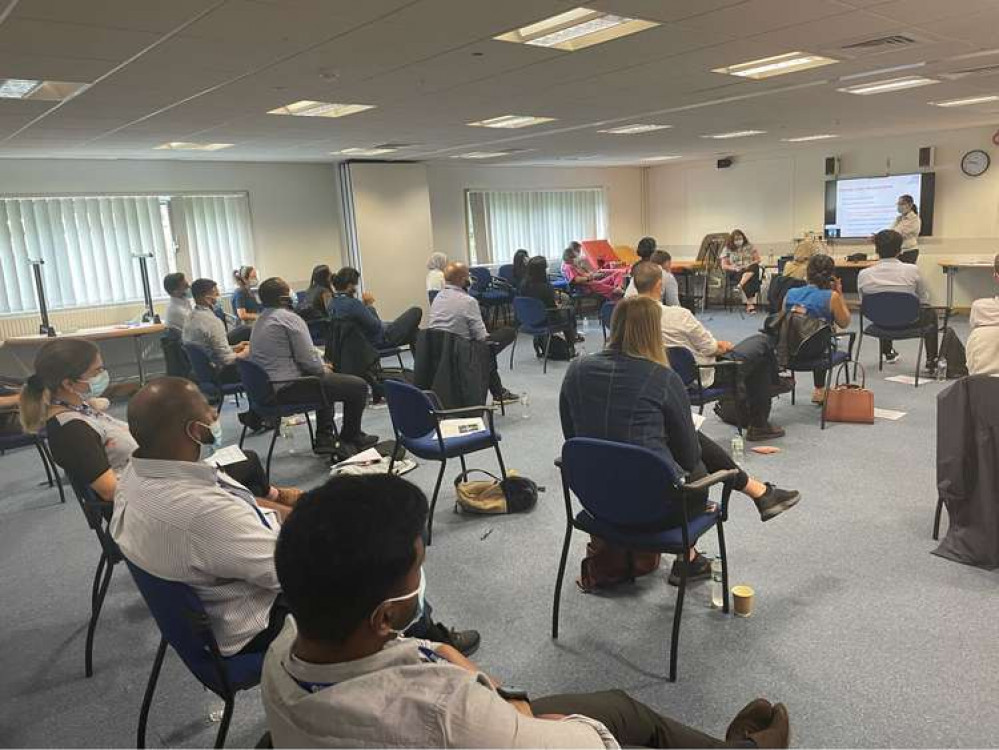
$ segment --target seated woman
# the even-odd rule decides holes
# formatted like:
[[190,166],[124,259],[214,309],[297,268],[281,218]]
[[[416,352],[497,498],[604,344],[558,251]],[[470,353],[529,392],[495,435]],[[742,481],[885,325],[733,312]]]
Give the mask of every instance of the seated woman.
[[591,293],[597,294],[609,300],[618,299],[623,293],[623,278],[627,273],[627,269],[607,269],[599,271],[591,271],[581,257],[581,251],[577,243],[573,243],[564,250],[561,271],[569,283]]
[[574,349],[573,344],[585,339],[578,334],[574,305],[564,294],[556,291],[548,280],[547,269],[547,259],[542,256],[534,256],[526,265],[526,273],[524,281],[519,290],[520,296],[531,297],[540,300],[548,311],[549,322],[556,324],[566,323],[566,339],[571,353]]
[[[850,325],[851,314],[843,295],[841,281],[835,275],[835,262],[829,255],[817,254],[811,257],[807,265],[807,277],[808,285],[788,290],[784,300],[785,310],[798,312],[831,324],[834,323],[843,330]],[[820,404],[824,402],[826,393],[825,386],[828,370],[815,370],[813,374],[814,389],[812,399],[813,403]]]
[[526,249],[518,249],[514,254],[512,259],[513,287],[518,294],[527,277],[527,267],[530,255]]
[[445,286],[444,270],[447,265],[447,255],[441,252],[433,252],[427,261],[426,292],[440,292]]
[[[796,504],[800,497],[798,491],[781,489],[751,477],[742,470],[720,446],[694,428],[689,401],[682,380],[669,368],[660,335],[661,304],[647,297],[640,296],[623,300],[615,306],[607,348],[598,354],[577,359],[569,365],[560,393],[560,417],[565,438],[589,437],[639,445],[672,457],[682,472],[695,479],[723,469],[739,469],[734,488],[754,500],[762,521],[768,521]],[[691,547],[688,581],[709,578],[710,561]],[[679,585],[681,563],[675,560],[669,578],[671,585]],[[585,560],[584,577],[580,584],[585,589],[603,582],[596,575],[587,581]],[[699,508],[691,508],[692,512],[703,511],[706,497],[701,497]]]
[[[29,377],[21,392],[19,403],[22,423],[26,431],[35,433],[45,426],[52,454],[56,461],[71,477],[90,486],[100,500],[113,501],[118,479],[137,446],[126,423],[104,412],[106,401],[100,397],[111,382],[97,346],[88,340],[76,338],[50,340],[39,350],[34,363],[35,373]],[[301,495],[301,490],[278,488],[269,484],[258,457],[252,451],[244,451],[248,460],[224,466],[225,472],[260,498],[263,505],[285,515]]]
[[327,317],[327,307],[333,295],[332,272],[328,264],[314,266],[309,286],[305,293],[305,297],[298,311],[308,320],[318,320]]
[[236,287],[232,295],[232,305],[240,322],[248,326],[252,325],[260,314],[261,306],[256,293],[258,282],[258,275],[256,269],[252,266],[243,266],[233,272],[233,277]]
[[807,268],[809,260],[815,255],[823,251],[823,247],[822,243],[814,239],[805,239],[799,243],[795,248],[792,259],[785,264],[781,275],[786,277],[804,281],[807,280]]
[[737,285],[744,297],[746,306],[746,312],[750,314],[754,313],[756,309],[756,300],[761,284],[760,255],[757,249],[750,242],[742,230],[736,228],[729,236],[719,257],[722,269],[736,280]]

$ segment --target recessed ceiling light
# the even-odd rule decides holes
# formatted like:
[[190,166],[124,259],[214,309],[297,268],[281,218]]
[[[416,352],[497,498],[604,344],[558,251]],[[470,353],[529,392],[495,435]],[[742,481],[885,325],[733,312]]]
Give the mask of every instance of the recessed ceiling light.
[[833,139],[838,137],[838,135],[832,134],[818,134],[814,135],[805,136],[781,139],[782,142],[793,143],[809,142],[814,141]]
[[25,79],[0,79],[0,99],[25,99],[45,101],[59,101],[69,99],[86,89],[90,84],[72,82]]
[[495,37],[496,40],[573,51],[609,41],[657,26],[659,23],[617,15],[583,7],[578,7]]
[[331,152],[332,155],[345,155],[367,157],[373,157],[396,151],[396,148],[381,148],[377,147],[371,148],[351,147],[335,152]]
[[837,59],[796,51],[775,56],[715,69],[711,72],[759,80],[819,67],[839,62]]
[[205,143],[183,142],[168,142],[155,147],[156,150],[177,150],[200,151],[215,151],[231,147],[235,144],[229,143]]
[[452,155],[451,158],[470,159],[488,159],[506,156],[511,152],[503,151],[492,152],[480,151]]
[[929,104],[940,107],[955,107],[968,106],[999,101],[999,95],[985,95],[981,96],[933,102]]
[[673,126],[658,124],[634,124],[606,129],[598,130],[599,133],[616,134],[639,134],[671,128]]
[[766,131],[754,130],[742,130],[740,131],[736,131],[724,133],[703,135],[701,136],[702,138],[717,139],[729,139],[753,136],[764,134],[767,132]]
[[527,127],[554,121],[557,118],[517,115],[506,115],[468,123],[469,126],[513,129]]
[[268,111],[269,114],[335,118],[342,117],[374,108],[376,105],[332,103],[308,100],[301,100],[291,104]]
[[662,155],[664,156],[644,157],[641,161],[663,161],[674,160],[682,158],[682,155]]
[[840,92],[858,95],[868,95],[886,93],[939,83],[940,81],[920,76],[907,76],[903,77],[856,85],[836,90]]

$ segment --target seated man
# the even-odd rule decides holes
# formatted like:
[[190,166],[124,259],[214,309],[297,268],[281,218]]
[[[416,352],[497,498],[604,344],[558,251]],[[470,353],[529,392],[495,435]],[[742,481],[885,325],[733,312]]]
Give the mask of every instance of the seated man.
[[406,345],[412,346],[415,342],[422,316],[422,310],[418,307],[410,307],[395,320],[388,323],[381,321],[374,306],[375,299],[371,293],[363,292],[361,301],[356,298],[360,274],[355,268],[343,267],[334,275],[332,281],[334,292],[328,306],[328,313],[332,320],[352,320],[357,324],[370,343],[377,349],[384,349]]
[[275,554],[278,577],[292,615],[266,655],[260,688],[274,747],[538,747],[615,748],[620,746],[677,747],[787,747],[789,730],[786,707],[759,698],[745,707],[730,725],[724,742],[658,714],[620,691],[529,699],[525,691],[506,689],[453,649],[399,636],[422,612],[425,586],[423,531],[428,513],[426,498],[417,487],[394,475],[336,477],[305,496],[280,533]]
[[504,388],[498,372],[497,355],[515,340],[517,333],[516,329],[509,327],[500,328],[489,334],[483,321],[478,302],[467,293],[471,284],[468,266],[459,262],[448,263],[445,269],[445,288],[437,294],[431,307],[428,328],[448,331],[465,339],[490,342],[492,354],[492,367],[489,380],[489,389],[495,403],[513,404],[519,401],[519,396]]
[[183,329],[182,339],[184,344],[194,344],[206,350],[223,384],[238,383],[240,379],[235,363],[238,358],[246,358],[250,356],[250,345],[246,340],[234,346],[229,345],[224,324],[215,314],[215,308],[221,295],[216,282],[210,279],[201,278],[194,281],[190,288],[196,304]]
[[[903,241],[902,234],[889,229],[877,233],[873,239],[880,260],[875,265],[862,270],[858,275],[857,287],[860,296],[883,292],[900,292],[915,295],[924,306],[929,300],[928,292],[915,263],[903,263],[898,257]],[[928,330],[924,337],[926,352],[926,369],[929,374],[935,374],[938,351],[937,313],[931,308],[922,307],[920,316],[914,325],[932,325],[932,330]],[[894,349],[892,340],[880,339],[881,353],[888,364],[895,364],[901,357]]]
[[[162,378],[149,383],[132,398],[128,410],[129,429],[139,445],[117,486],[110,531],[127,559],[151,575],[190,585],[202,599],[222,655],[263,652],[280,631],[287,612],[274,566],[274,550],[280,521],[257,501],[248,489],[220,469],[201,461],[202,446],[212,444],[217,416],[193,383],[180,378]],[[438,638],[451,635],[441,625],[432,625],[427,617],[414,627],[417,637]],[[456,633],[455,645],[467,648],[478,644],[477,632]]]
[[[671,255],[665,250],[655,249],[650,255],[648,260],[661,268],[663,285],[663,295],[661,300],[662,304],[669,306],[680,306],[678,283],[671,271]],[[632,282],[626,290],[624,296],[628,297],[637,296],[638,292],[635,286]],[[632,274],[636,265],[632,269]]]
[[[749,414],[749,425],[746,435],[748,441],[772,440],[783,436],[786,431],[770,423],[769,418],[775,388],[787,389],[787,385],[780,380],[774,349],[764,334],[750,336],[735,346],[726,341],[718,341],[690,311],[680,306],[662,306],[661,324],[663,344],[667,347],[683,347],[693,352],[697,364],[714,364],[719,357],[743,362],[740,372],[744,383]],[[639,295],[658,300],[662,297],[662,276],[660,268],[647,261],[636,265],[632,282]],[[715,382],[714,368],[701,369],[702,386],[708,387]]]
[[[359,452],[376,444],[380,438],[361,431],[362,415],[367,402],[368,386],[364,380],[356,376],[334,373],[329,365],[324,363],[314,347],[305,321],[293,311],[290,288],[284,280],[275,277],[267,279],[260,285],[259,294],[263,309],[253,327],[250,343],[253,351],[252,360],[263,368],[273,383],[279,400],[290,402],[321,401],[320,387],[328,402],[343,401],[344,407],[341,440],[348,448]],[[332,454],[336,449],[333,437],[333,405],[316,410],[315,453]],[[310,376],[319,380],[303,379]]]
[[164,277],[163,282],[164,291],[168,294],[169,299],[164,318],[165,325],[170,328],[182,333],[192,311],[192,295],[190,285],[182,272],[168,274]]
[[[969,374],[999,374],[999,297],[990,297],[976,300],[972,304],[969,321],[971,330],[966,347],[967,362]],[[994,257],[994,279],[999,284],[999,254]]]

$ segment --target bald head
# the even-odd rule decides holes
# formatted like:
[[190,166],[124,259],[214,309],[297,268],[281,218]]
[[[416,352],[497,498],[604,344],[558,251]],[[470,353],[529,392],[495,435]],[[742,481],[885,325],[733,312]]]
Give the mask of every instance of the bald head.
[[[136,393],[129,402],[127,417],[130,431],[138,443],[141,457],[180,460],[196,460],[200,450],[193,437],[204,439],[215,417],[214,410],[194,383],[184,378],[172,377],[162,377],[151,382]],[[192,426],[194,422],[203,423],[204,427]]]
[[470,277],[470,273],[467,265],[460,262],[452,262],[447,264],[444,270],[445,280],[447,284],[465,288]]

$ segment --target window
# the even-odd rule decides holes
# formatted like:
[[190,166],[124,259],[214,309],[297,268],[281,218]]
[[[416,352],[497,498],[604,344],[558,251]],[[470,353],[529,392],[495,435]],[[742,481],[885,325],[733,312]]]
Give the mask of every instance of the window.
[[470,258],[474,264],[498,264],[509,263],[517,249],[524,248],[532,255],[543,255],[552,260],[560,260],[562,252],[571,240],[606,238],[607,216],[605,191],[599,188],[564,190],[466,190],[466,203]]
[[[231,285],[232,269],[254,261],[246,194],[200,196],[133,196],[25,197],[0,198],[0,314],[23,314],[38,311],[31,261],[40,260],[48,307],[53,310],[141,302],[143,298],[139,266],[134,256],[139,253],[152,254],[148,264],[152,295],[156,300],[165,297],[160,280],[169,272],[181,270],[192,276],[205,275],[216,279],[226,289]],[[178,257],[175,240],[188,251]]]

